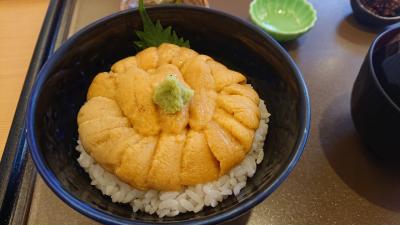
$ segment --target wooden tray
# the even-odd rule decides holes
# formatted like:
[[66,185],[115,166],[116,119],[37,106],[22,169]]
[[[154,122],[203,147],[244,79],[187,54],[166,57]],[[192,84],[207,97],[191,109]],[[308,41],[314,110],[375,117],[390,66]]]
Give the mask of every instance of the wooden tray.
[[73,1],[52,0],[48,8],[44,22],[42,26],[24,83],[8,137],[0,164],[0,225],[17,225],[26,223],[29,211],[36,174],[36,170],[30,156],[26,138],[25,127],[25,118],[28,102],[28,98],[31,92],[32,87],[42,66],[54,50],[59,37],[57,36],[63,28],[62,20],[68,11],[69,6]]

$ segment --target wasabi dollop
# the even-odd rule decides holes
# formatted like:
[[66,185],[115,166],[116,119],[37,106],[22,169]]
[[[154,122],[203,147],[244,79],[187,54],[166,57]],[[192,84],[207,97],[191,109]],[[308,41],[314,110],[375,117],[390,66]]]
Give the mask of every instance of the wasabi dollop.
[[163,111],[169,114],[174,114],[182,110],[185,105],[189,102],[194,93],[193,89],[188,88],[173,75],[169,75],[155,88],[153,96],[153,102],[159,106]]

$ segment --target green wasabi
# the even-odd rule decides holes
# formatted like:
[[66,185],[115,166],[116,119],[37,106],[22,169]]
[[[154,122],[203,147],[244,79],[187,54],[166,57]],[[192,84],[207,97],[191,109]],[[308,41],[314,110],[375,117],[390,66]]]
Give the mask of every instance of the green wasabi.
[[154,89],[153,99],[154,103],[158,105],[163,111],[169,114],[174,114],[182,110],[185,105],[189,102],[194,93],[194,91],[183,84],[173,75],[169,75]]

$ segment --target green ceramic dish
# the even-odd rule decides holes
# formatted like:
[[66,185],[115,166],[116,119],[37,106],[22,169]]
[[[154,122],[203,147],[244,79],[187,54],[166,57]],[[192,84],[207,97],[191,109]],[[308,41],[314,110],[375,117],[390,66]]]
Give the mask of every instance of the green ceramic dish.
[[253,22],[267,32],[277,40],[283,42],[295,39],[310,30],[314,25],[317,19],[316,12],[312,5],[306,0],[253,0],[250,6],[250,16]]

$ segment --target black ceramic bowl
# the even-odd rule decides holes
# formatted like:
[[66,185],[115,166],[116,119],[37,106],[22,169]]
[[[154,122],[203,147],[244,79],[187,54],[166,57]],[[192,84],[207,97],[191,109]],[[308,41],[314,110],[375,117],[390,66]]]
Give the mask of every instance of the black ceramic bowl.
[[179,35],[190,41],[191,47],[197,51],[211,56],[233,69],[243,72],[262,98],[266,100],[267,107],[272,114],[269,132],[264,149],[266,158],[259,166],[255,175],[237,197],[231,197],[225,200],[215,208],[206,208],[198,213],[186,213],[175,217],[160,219],[156,216],[143,213],[133,213],[129,205],[112,203],[110,198],[103,195],[94,187],[90,185],[90,179],[77,162],[78,153],[74,149],[78,138],[76,118],[79,109],[84,102],[88,87],[95,75],[102,71],[109,71],[112,64],[122,58],[137,54],[133,44],[136,37],[133,30],[141,28],[138,12],[134,10],[118,13],[98,21],[82,30],[69,39],[48,61],[42,69],[35,84],[30,99],[27,118],[29,144],[34,161],[39,172],[47,184],[60,198],[77,211],[103,223],[112,224],[152,224],[156,223],[187,224],[212,224],[231,219],[244,213],[262,201],[275,190],[288,175],[299,159],[305,145],[310,125],[310,107],[308,93],[300,71],[282,47],[269,36],[251,24],[224,13],[204,8],[185,6],[165,6],[152,8],[148,10],[152,19],[160,19],[164,25],[172,25]]
[[375,52],[384,46],[397,35],[400,35],[400,27],[396,27],[383,33],[376,38],[372,44],[364,61],[354,84],[351,100],[351,111],[353,120],[356,128],[362,138],[375,153],[382,158],[399,164],[400,160],[400,106],[396,104],[394,100],[389,96],[382,83],[382,75],[375,69]]
[[365,7],[360,1],[361,0],[350,0],[351,5],[355,18],[361,23],[365,25],[378,26],[384,26],[400,22],[400,14],[399,16],[391,17],[386,17],[378,15],[372,12]]

